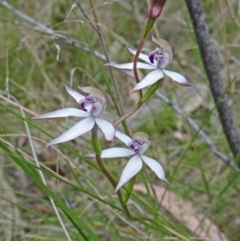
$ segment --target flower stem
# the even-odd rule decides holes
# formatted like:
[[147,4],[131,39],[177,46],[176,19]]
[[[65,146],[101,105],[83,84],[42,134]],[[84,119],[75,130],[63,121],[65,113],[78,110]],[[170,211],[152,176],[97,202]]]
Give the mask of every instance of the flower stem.
[[[137,70],[137,60],[139,55],[141,51],[145,41],[155,21],[155,19],[149,18],[145,25],[141,38],[136,54],[134,57],[134,64],[133,69],[135,78],[137,83],[139,82],[139,80]],[[114,125],[115,126],[122,122],[128,117],[138,110],[145,101],[143,98],[143,95],[142,90],[139,91],[140,95],[140,99],[138,104],[131,110],[127,113],[121,117],[120,118]],[[127,134],[129,134],[128,132]]]
[[[103,174],[105,175],[112,185],[115,190],[116,188],[116,183],[112,176],[111,175],[106,169],[103,164],[101,158],[101,146],[98,139],[97,133],[98,129],[97,125],[95,125],[92,130],[92,142],[96,155],[96,157],[97,163]],[[120,190],[116,193],[117,195],[119,200],[124,212],[125,212],[126,216],[130,219],[132,218],[127,206],[124,202],[123,199],[122,195],[120,191]]]
[[[116,186],[116,182],[115,181],[110,174],[105,168],[101,160],[101,159],[100,155],[96,154],[96,157],[97,163],[99,167],[103,173],[107,178],[110,182],[114,188],[115,190]],[[124,203],[121,192],[120,193],[120,189],[116,194],[117,194],[119,200],[124,212],[125,212],[126,216],[130,219],[132,219],[131,215],[126,204]]]
[[[137,83],[140,81],[138,76],[137,69],[137,60],[142,49],[145,42],[146,38],[148,35],[155,21],[155,19],[149,18],[146,24],[145,25],[144,30],[143,30],[140,42],[135,56],[134,57],[134,62],[133,69],[135,78]],[[142,90],[139,91],[140,94],[140,98],[142,98]]]
[[143,104],[139,102],[135,107],[125,114],[117,121],[116,121],[114,125],[115,127],[123,121],[128,117],[138,110],[142,105]]
[[155,84],[150,87],[144,96],[142,96],[138,103],[135,107],[125,114],[116,122],[115,123],[114,125],[115,127],[123,121],[128,117],[137,111],[143,104],[144,103],[152,96],[159,87],[163,80],[162,79],[158,81]]

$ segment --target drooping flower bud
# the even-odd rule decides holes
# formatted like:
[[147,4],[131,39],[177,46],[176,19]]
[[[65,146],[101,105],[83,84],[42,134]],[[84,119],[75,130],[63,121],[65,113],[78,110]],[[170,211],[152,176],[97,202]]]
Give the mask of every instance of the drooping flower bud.
[[167,0],[151,0],[150,5],[148,12],[148,16],[153,19],[155,19],[159,17],[161,13],[163,7],[166,1]]

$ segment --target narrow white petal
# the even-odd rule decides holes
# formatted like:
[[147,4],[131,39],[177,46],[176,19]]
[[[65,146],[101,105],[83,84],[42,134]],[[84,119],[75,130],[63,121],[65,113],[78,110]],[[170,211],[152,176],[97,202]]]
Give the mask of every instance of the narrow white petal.
[[[141,53],[140,53],[138,57],[139,59],[143,60],[149,64],[151,64],[152,65],[149,59],[148,55]],[[132,49],[132,48],[126,46],[129,52],[133,54],[135,57],[137,50],[136,49]]]
[[75,108],[63,108],[65,109],[58,110],[33,117],[33,119],[41,119],[56,118],[67,117],[71,116],[80,117],[89,117],[89,113],[85,111]]
[[155,70],[151,72],[137,84],[134,87],[131,92],[132,93],[139,90],[147,87],[154,84],[155,83],[163,77],[163,73],[162,70],[158,69]]
[[178,73],[171,71],[167,70],[163,70],[164,74],[165,74],[173,80],[179,84],[185,86],[190,86],[192,85],[188,82],[187,81],[185,77]]
[[[115,148],[111,148],[103,150],[102,149],[101,156],[103,158],[107,158],[124,157],[131,156],[135,154],[135,152],[134,151],[129,149],[123,148],[113,147]],[[88,157],[93,157],[92,154],[87,154],[89,155],[85,155]],[[94,155],[95,157],[95,154]]]
[[111,141],[113,141],[113,139],[115,135],[115,131],[116,131],[113,125],[109,122],[105,120],[99,118],[95,118],[96,123],[99,127],[103,133],[106,140]]
[[132,139],[123,133],[116,130],[115,137],[116,137],[128,146],[129,144],[132,140]]
[[143,160],[150,168],[157,176],[160,179],[167,182],[166,178],[165,177],[165,173],[162,167],[159,162],[158,162],[155,160],[144,155],[141,155],[141,157]]
[[[116,64],[112,64],[110,63],[104,65],[107,66],[113,67],[118,69],[127,70],[133,70],[133,62],[129,62],[131,63]],[[153,69],[157,68],[149,64],[138,62],[137,63],[137,68],[140,69],[148,69],[150,70]]]
[[86,97],[80,94],[80,93],[64,84],[66,90],[69,94],[70,95],[75,99],[78,104],[80,101],[81,100]]
[[60,143],[66,142],[76,138],[77,137],[87,132],[92,129],[95,123],[95,122],[94,118],[90,117],[89,117],[77,123],[61,135],[48,143],[46,147]]
[[125,167],[121,175],[119,182],[116,187],[115,192],[116,192],[127,182],[141,170],[143,165],[142,161],[139,155],[134,155],[129,161]]

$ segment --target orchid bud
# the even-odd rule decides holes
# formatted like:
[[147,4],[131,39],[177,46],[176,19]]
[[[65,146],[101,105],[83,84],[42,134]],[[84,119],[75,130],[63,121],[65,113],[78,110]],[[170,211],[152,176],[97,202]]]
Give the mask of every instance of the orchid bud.
[[161,13],[163,7],[166,1],[167,0],[151,0],[150,5],[148,12],[148,16],[153,19],[155,19],[159,17]]

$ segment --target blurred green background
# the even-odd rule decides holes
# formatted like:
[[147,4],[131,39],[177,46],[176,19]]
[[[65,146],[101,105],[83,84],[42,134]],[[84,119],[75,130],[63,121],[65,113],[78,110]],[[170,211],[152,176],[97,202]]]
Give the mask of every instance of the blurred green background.
[[[63,83],[74,87],[90,85],[104,90],[108,96],[108,106],[103,116],[107,121],[116,122],[119,117],[114,105],[114,100],[119,107],[121,102],[125,113],[138,102],[138,94],[129,94],[135,83],[133,78],[120,71],[113,69],[114,81],[110,76],[109,69],[104,67],[105,61],[92,53],[97,52],[105,56],[98,33],[94,27],[94,13],[96,13],[105,47],[110,60],[119,63],[132,61],[133,57],[126,49],[126,45],[137,48],[143,27],[147,17],[148,1],[94,1],[94,9],[87,0],[79,2],[84,12],[71,0],[26,0],[8,1],[13,6],[36,21],[67,37],[67,42],[53,34],[45,34],[37,24],[31,24],[0,4],[0,140],[1,144],[0,159],[0,240],[66,240],[63,232],[46,192],[29,177],[29,173],[20,164],[35,165],[29,134],[39,161],[42,165],[49,188],[57,196],[102,240],[185,240],[167,229],[164,225],[181,234],[189,240],[240,240],[240,195],[239,174],[216,157],[207,145],[188,124],[184,118],[178,115],[155,94],[141,109],[126,121],[131,132],[143,131],[149,134],[151,142],[147,155],[159,161],[164,167],[167,179],[171,180],[169,186],[159,181],[148,168],[138,175],[136,183],[138,187],[128,204],[131,213],[141,218],[137,221],[126,220],[112,187],[105,177],[98,171],[94,160],[84,160],[83,155],[93,151],[88,134],[64,145],[46,149],[45,145],[51,138],[46,133],[53,137],[57,136],[78,120],[77,119],[41,121],[30,120],[35,115],[70,106],[76,106],[63,87]],[[197,122],[220,150],[231,157],[213,102],[185,2],[168,0],[162,12],[144,46],[143,52],[148,53],[157,47],[151,40],[151,35],[167,40],[172,45],[174,57],[168,69],[184,74],[194,88],[187,88],[177,85],[169,79],[165,80],[159,91],[184,110],[186,114]],[[217,52],[222,77],[227,87],[232,80],[232,85],[228,88],[229,102],[238,126],[240,122],[239,102],[240,30],[239,26],[240,2],[236,0],[210,0],[202,1],[212,38],[212,42]],[[105,166],[117,181],[128,159],[104,160]],[[72,240],[84,240],[67,216],[59,209],[65,225]],[[29,123],[30,134],[26,131],[20,107],[23,110]],[[146,183],[157,184],[153,197],[146,187]],[[163,225],[146,221],[148,217]],[[139,70],[139,76],[143,77],[147,73]],[[163,215],[173,226],[161,219]],[[71,39],[82,46],[77,48]],[[38,177],[37,167],[32,174]],[[198,226],[191,227],[196,219]],[[104,149],[113,145],[105,143]],[[167,188],[164,197],[161,191]],[[220,233],[224,233],[226,237],[220,237]],[[9,149],[4,151],[3,145]],[[115,145],[121,144],[116,140]],[[121,124],[118,129],[123,130]]]

